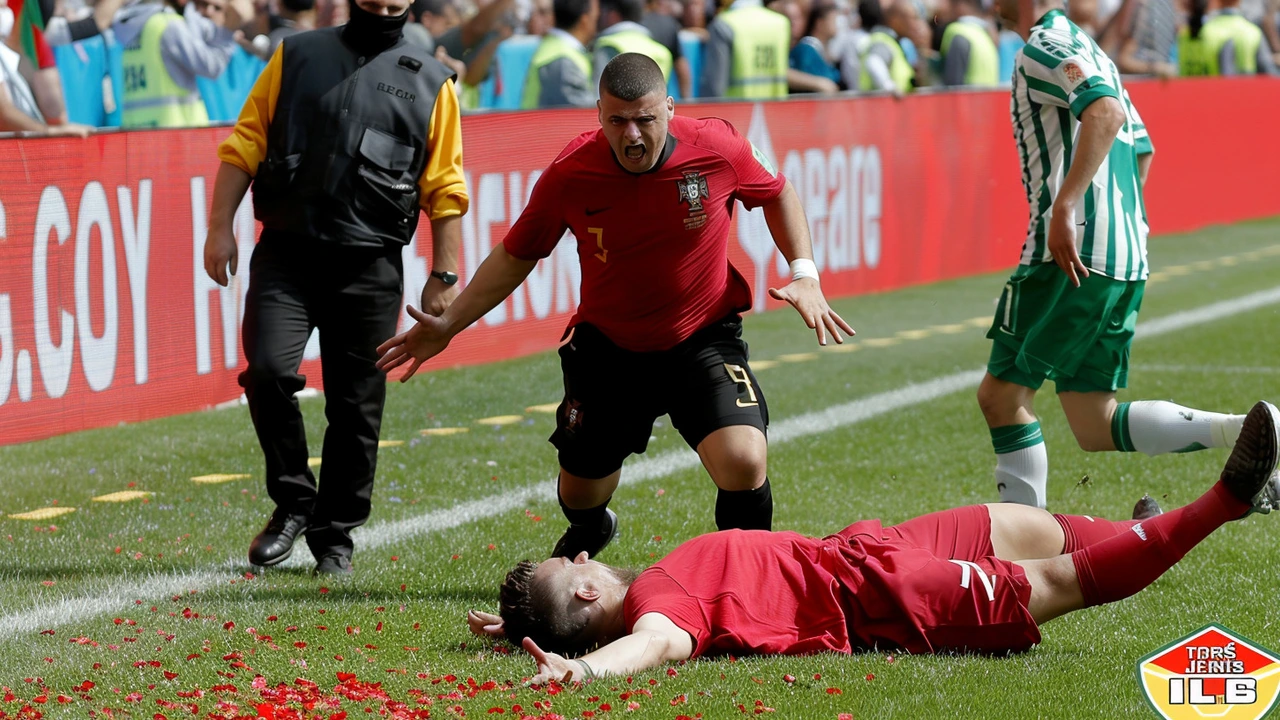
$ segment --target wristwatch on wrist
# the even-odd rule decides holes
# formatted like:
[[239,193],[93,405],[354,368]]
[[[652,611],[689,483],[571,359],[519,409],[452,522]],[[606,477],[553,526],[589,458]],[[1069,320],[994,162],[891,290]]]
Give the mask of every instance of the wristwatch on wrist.
[[450,286],[455,285],[458,281],[458,275],[455,273],[447,271],[431,271],[430,276],[440,280]]

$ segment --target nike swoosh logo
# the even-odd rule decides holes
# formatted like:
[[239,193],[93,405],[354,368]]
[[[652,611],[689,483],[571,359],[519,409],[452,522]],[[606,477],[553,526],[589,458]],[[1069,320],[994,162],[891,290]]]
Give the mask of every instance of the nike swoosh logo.
[[758,406],[759,402],[749,402],[745,403],[740,399],[736,399],[736,403],[738,407],[743,407],[743,408],[747,407]]
[[606,211],[611,209],[611,206],[607,207],[594,209],[589,208],[585,209],[585,215],[589,217]]

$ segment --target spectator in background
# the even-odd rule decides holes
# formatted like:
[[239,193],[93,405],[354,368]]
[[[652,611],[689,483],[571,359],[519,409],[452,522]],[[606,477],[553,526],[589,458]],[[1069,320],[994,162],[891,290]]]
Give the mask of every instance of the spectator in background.
[[[892,4],[883,10],[879,0],[862,0],[858,8],[863,27],[870,28],[868,39],[861,58],[860,89],[866,91],[872,90],[889,91],[898,96],[911,92],[917,71],[907,59],[899,40],[908,33],[917,33],[916,24],[923,25],[912,3],[902,0],[891,0]],[[924,42],[913,40],[919,48],[927,48],[927,27],[924,27]]]
[[[461,60],[463,73],[459,77],[459,93],[463,109],[475,109],[479,104],[478,86],[489,77],[499,44],[512,35],[518,21],[515,12],[515,0],[487,0],[472,17],[455,24],[443,33],[435,36],[437,48],[437,58],[449,64],[448,59]],[[442,47],[445,54],[439,54]]]
[[840,73],[828,59],[827,49],[832,40],[836,37],[838,8],[832,0],[817,0],[811,7],[806,21],[801,26],[802,32],[790,51],[788,81],[791,92],[817,92],[831,94],[839,91]]
[[1177,43],[1181,19],[1173,0],[1142,0],[1118,57],[1117,64],[1122,73],[1154,76],[1162,78],[1177,77],[1178,67],[1171,61]]
[[415,0],[410,7],[410,17],[404,29],[404,35],[407,41],[429,52],[434,52],[436,47],[436,38],[440,37],[453,28],[461,24],[461,16],[455,4],[450,0]]
[[845,89],[859,89],[861,66],[861,56],[870,34],[861,25],[858,16],[849,12],[848,8],[841,5],[842,20],[839,24],[838,34],[828,45],[828,55],[839,71],[841,87]]
[[974,86],[993,87],[999,84],[999,54],[993,38],[993,28],[981,14],[980,0],[950,0],[954,19],[943,32],[941,43],[942,69],[942,84],[949,86]]
[[[691,70],[688,60],[684,55],[679,38],[681,22],[673,16],[661,11],[660,7],[666,0],[650,0],[639,22],[649,31],[652,38],[663,46],[670,52],[681,99],[692,99],[692,81]],[[598,65],[601,69],[604,65]]]
[[46,23],[44,33],[45,41],[51,46],[60,46],[97,36],[111,27],[116,13],[123,4],[123,0],[99,0],[85,16],[74,20],[59,14],[53,15]]
[[317,28],[317,13],[315,7],[315,0],[279,0],[279,14],[273,17],[275,27],[267,34],[268,42],[267,51],[263,56],[263,60],[273,55],[283,39],[292,35]]
[[526,29],[527,34],[539,37],[544,36],[554,25],[554,12],[552,0],[533,0],[529,19]]
[[596,89],[590,85],[593,75],[587,45],[595,38],[600,10],[598,0],[553,0],[554,27],[545,34],[532,59],[525,82],[521,107],[527,109],[567,106],[589,107],[596,101]]
[[318,27],[330,27],[344,25],[348,22],[349,15],[348,0],[316,0],[317,20]]
[[45,23],[53,17],[55,0],[8,0],[8,6],[13,12],[14,22],[6,40],[8,47],[19,54],[17,71],[28,85],[45,122],[52,126],[67,122],[67,112],[61,79],[52,50],[44,35]]
[[787,74],[787,60],[791,43],[791,23],[785,15],[765,8],[759,0],[736,0],[715,17],[708,28],[701,82],[701,95],[708,97],[725,97],[745,99],[773,99],[785,97],[788,91]]
[[181,15],[168,3],[145,1],[129,3],[119,14],[113,28],[116,38],[125,47],[123,56],[124,74],[122,128],[160,127],[196,127],[209,125],[208,114],[196,84],[196,77],[215,79],[225,70],[236,47],[234,32],[253,16],[250,0],[192,0]]
[[15,14],[5,0],[0,0],[0,132],[34,132],[55,135],[71,135],[85,137],[92,132],[92,128],[74,123],[63,123],[51,126],[46,123],[30,86],[19,70],[21,54],[5,44],[15,26]]
[[592,87],[598,89],[601,75],[608,62],[618,55],[627,52],[639,53],[653,59],[669,83],[673,70],[673,56],[668,48],[654,39],[647,27],[639,23],[644,14],[644,0],[600,0],[600,32],[595,41],[592,59],[593,74]]
[[1238,10],[1239,0],[1217,0],[1221,9],[1206,17],[1207,0],[1193,0],[1187,28],[1183,29],[1179,42],[1179,57],[1182,75],[1197,76],[1276,74],[1274,60],[1260,28],[1245,18]]
[[695,35],[704,42],[710,37],[707,27],[708,3],[715,0],[684,0],[681,4],[681,17],[682,29]]

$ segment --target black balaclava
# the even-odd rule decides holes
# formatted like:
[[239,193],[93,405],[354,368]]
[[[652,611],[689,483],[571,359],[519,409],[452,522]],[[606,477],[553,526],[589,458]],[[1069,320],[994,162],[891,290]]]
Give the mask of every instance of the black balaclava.
[[349,20],[342,31],[342,37],[353,49],[364,55],[376,54],[389,48],[398,42],[402,35],[402,31],[409,14],[407,10],[397,16],[386,16],[376,15],[361,8],[355,0],[350,0],[349,5]]

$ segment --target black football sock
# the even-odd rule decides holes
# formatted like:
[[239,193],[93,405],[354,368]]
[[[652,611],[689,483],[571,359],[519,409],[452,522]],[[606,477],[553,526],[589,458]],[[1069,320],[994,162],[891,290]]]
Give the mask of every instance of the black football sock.
[[575,509],[568,507],[558,493],[558,500],[563,513],[572,526],[576,526],[594,530],[601,528],[604,522],[605,514],[609,500],[595,507],[583,509]]
[[718,490],[715,511],[716,526],[720,530],[736,529],[753,530],[771,530],[773,510],[773,504],[769,480],[767,478],[760,487],[752,490],[732,491]]

